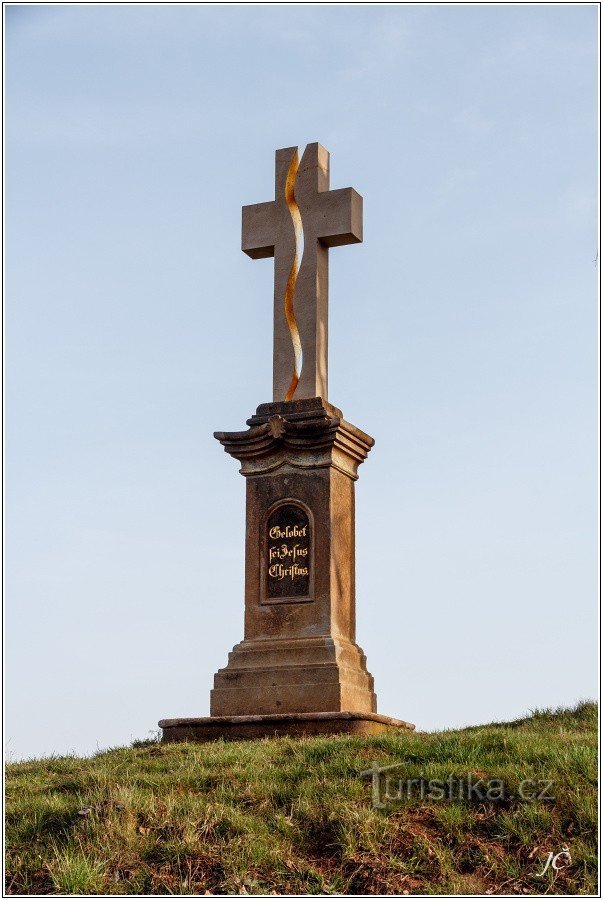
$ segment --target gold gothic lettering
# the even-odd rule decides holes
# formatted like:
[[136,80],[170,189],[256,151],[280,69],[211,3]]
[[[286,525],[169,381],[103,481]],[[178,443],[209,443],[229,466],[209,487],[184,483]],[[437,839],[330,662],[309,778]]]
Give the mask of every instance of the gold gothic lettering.
[[277,525],[271,528],[269,534],[271,540],[278,539],[296,537],[307,537],[307,526],[300,527],[296,525],[292,526],[287,525],[284,528]]
[[274,601],[281,599],[308,598],[310,590],[311,540],[309,518],[303,508],[293,503],[285,503],[275,509],[268,518],[265,548],[265,587],[267,599]]

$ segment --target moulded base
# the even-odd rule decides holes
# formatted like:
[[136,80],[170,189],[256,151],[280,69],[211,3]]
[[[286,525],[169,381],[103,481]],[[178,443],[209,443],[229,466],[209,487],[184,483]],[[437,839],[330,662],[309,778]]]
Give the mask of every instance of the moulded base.
[[283,736],[308,736],[324,734],[348,734],[366,736],[389,733],[414,731],[415,726],[407,722],[375,713],[341,711],[343,712],[286,713],[280,714],[168,719],[161,719],[158,724],[163,733],[162,742],[192,741],[201,742],[220,740],[241,740]]

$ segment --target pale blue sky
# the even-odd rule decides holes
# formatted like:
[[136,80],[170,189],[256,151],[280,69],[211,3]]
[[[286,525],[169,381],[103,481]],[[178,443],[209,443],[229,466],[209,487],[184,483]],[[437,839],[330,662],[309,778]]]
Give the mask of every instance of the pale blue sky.
[[213,430],[239,430],[258,404],[271,399],[272,265],[240,253],[240,206],[272,198],[274,149],[318,140],[331,152],[332,187],[354,186],[365,198],[365,243],[331,252],[330,400],[377,441],[357,484],[357,635],[375,679],[380,711],[432,729],[515,717],[537,706],[569,704],[596,692],[597,177],[596,6],[225,7],[92,5],[7,7],[6,156],[6,479],[6,745],[11,758],[74,751],[84,753],[147,736],[161,717],[208,714],[211,679],[243,632],[244,479],[212,436]]

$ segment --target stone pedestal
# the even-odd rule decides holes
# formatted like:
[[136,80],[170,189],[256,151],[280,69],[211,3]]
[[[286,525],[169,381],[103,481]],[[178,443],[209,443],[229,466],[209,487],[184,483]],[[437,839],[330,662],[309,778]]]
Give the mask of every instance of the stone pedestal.
[[376,712],[376,698],[364,655],[355,642],[354,487],[358,467],[374,444],[373,439],[345,421],[341,412],[319,398],[262,405],[248,422],[249,430],[239,433],[215,433],[227,452],[241,462],[241,472],[247,480],[245,610],[245,637],[230,653],[227,666],[216,674],[211,699],[211,716],[228,716],[345,711]]
[[358,470],[374,443],[372,438],[344,420],[341,412],[319,397],[263,404],[248,421],[247,431],[214,434],[228,453],[239,461],[246,480],[245,616],[244,639],[230,652],[227,665],[215,674],[208,719],[161,720],[164,740],[236,738],[275,734],[352,733],[371,734],[394,729],[413,729],[409,723],[376,715],[376,695],[364,654],[355,641],[355,520],[354,487]]

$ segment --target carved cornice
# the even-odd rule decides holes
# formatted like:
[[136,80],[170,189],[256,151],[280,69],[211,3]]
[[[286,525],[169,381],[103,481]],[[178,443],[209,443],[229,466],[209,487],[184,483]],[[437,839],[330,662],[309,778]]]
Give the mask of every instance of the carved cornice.
[[374,443],[374,439],[344,420],[341,411],[317,397],[303,400],[260,405],[255,415],[248,420],[249,428],[242,432],[217,432],[213,435],[223,446],[226,452],[241,462],[241,473],[246,476],[266,473],[280,468],[285,465],[303,469],[333,466],[356,480],[358,466],[363,462]]

